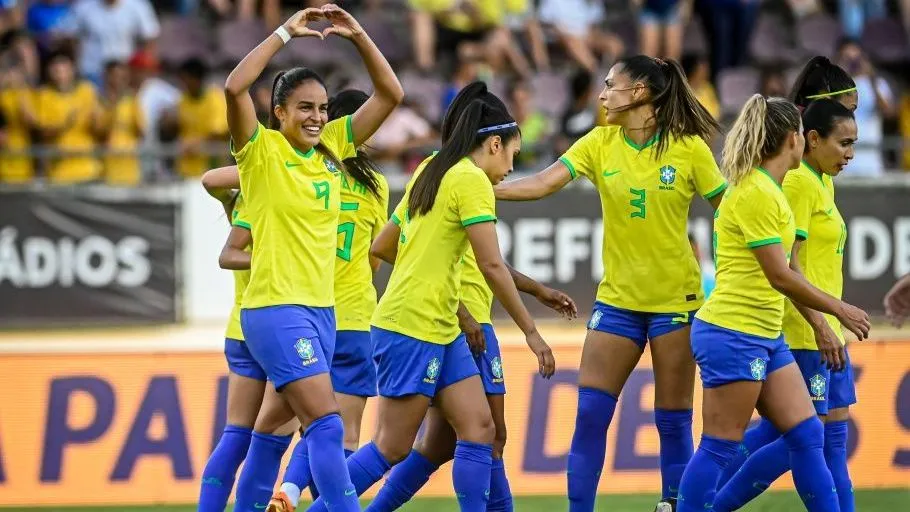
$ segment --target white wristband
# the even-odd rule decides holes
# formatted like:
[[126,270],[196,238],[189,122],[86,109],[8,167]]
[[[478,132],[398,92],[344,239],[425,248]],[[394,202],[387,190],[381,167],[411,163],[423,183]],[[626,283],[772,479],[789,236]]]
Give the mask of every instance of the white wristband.
[[286,28],[282,25],[277,28],[274,32],[278,37],[282,40],[283,44],[287,44],[292,37]]

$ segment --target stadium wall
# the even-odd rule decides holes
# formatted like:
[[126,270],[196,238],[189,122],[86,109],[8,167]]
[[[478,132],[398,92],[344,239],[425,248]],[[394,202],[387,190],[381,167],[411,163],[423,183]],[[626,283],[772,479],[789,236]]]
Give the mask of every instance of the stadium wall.
[[[0,506],[193,503],[197,497],[200,472],[224,425],[226,385],[224,357],[216,351],[81,352],[64,349],[42,354],[28,353],[21,347],[0,356],[0,405]],[[515,331],[503,329],[503,361],[508,389],[506,418],[510,433],[505,458],[514,493],[523,495],[564,494],[566,458],[574,422],[577,371],[582,330],[549,327],[543,331],[554,347],[559,369],[550,381],[536,375],[537,363]],[[907,487],[910,482],[910,343],[898,341],[871,341],[850,346],[856,370],[859,401],[851,425],[850,465],[856,489]],[[658,446],[652,411],[653,377],[648,359],[632,375],[620,402],[608,440],[608,453],[600,488],[603,493],[656,492],[659,486]],[[447,468],[436,475],[422,493],[427,496],[451,496],[451,474]],[[375,403],[371,401],[364,419],[364,439],[376,425]],[[97,333],[98,341],[130,342],[131,333]],[[792,486],[787,477],[777,484],[779,489]],[[221,330],[210,329],[207,335],[218,339]],[[159,339],[162,348],[169,343],[167,332]],[[695,433],[700,434],[701,420],[696,414]],[[696,411],[700,410],[700,390],[696,390]]]

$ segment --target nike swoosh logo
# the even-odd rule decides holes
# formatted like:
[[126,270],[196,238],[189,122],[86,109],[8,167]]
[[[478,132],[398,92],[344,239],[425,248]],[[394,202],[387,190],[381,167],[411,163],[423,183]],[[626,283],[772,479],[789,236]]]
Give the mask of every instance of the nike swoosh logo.
[[825,214],[831,216],[834,209],[834,207],[833,207],[826,210]]
[[255,509],[264,509],[268,506],[266,505],[261,505],[258,503],[254,503],[254,505],[253,505]]
[[607,177],[612,176],[621,172],[621,170],[607,171],[606,169],[602,174],[603,177]]
[[356,490],[352,489],[348,489],[350,490],[345,490],[345,496],[350,496],[356,494]]
[[286,161],[285,164],[287,168],[297,167],[302,165],[302,163],[295,163],[288,161]]

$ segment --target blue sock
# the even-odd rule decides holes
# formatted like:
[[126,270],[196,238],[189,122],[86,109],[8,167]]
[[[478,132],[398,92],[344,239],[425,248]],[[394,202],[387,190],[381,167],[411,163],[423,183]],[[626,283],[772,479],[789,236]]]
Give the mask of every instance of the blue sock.
[[738,452],[725,469],[721,477],[718,482],[718,489],[722,489],[733,476],[743,465],[748,457],[762,447],[774,441],[780,437],[780,434],[770,421],[762,418],[758,425],[747,430],[741,443]]
[[291,458],[285,471],[284,482],[292,483],[301,489],[305,488],[312,483],[307,443],[305,438],[301,438],[297,443],[292,453]]
[[361,511],[357,496],[363,491],[357,492],[349,472],[350,461],[346,464],[343,448],[343,423],[339,414],[334,413],[315,420],[306,430],[305,435],[313,481],[322,496],[317,502],[327,500],[333,505],[333,510],[344,511]]
[[415,450],[411,450],[409,456],[393,468],[385,483],[364,512],[390,512],[396,510],[410,500],[428,481],[430,477],[439,467]]
[[692,432],[692,421],[693,413],[692,409],[670,411],[672,410],[655,409],[655,421],[660,440],[660,460],[662,483],[662,495],[664,499],[677,496],[679,488],[679,483],[686,466],[693,455],[694,450]]
[[[352,484],[355,506],[357,503],[356,498],[367,490],[385,474],[390,469],[390,465],[374,443],[372,442],[361,448],[347,459],[347,466]],[[312,504],[307,512],[323,512],[328,510],[325,503],[326,494],[323,490],[323,495]],[[360,510],[358,507],[352,510]]]
[[703,434],[698,448],[684,471],[680,484],[680,489],[677,499],[677,512],[703,512],[711,509],[715,494],[717,481],[723,469],[735,455],[740,442],[725,440]]
[[840,508],[840,512],[855,512],[855,507],[853,486],[850,477],[847,462],[848,421],[843,421],[825,423],[825,440],[824,453],[827,464],[831,472],[837,491]]
[[607,430],[612,420],[618,398],[596,388],[580,387],[578,391],[578,406],[575,427],[567,461],[567,475],[569,506],[570,512],[593,512],[598,484],[605,460]]
[[210,456],[203,471],[200,495],[199,499],[198,512],[223,512],[232,490],[238,468],[246,457],[251,441],[252,429],[229,425],[224,428],[223,433],[215,449]]
[[277,479],[282,458],[291,442],[292,436],[277,436],[257,432],[253,432],[250,446],[243,469],[240,476],[237,487],[235,510],[240,511],[261,509],[266,507],[272,496],[275,483]]
[[790,451],[790,463],[795,486],[808,512],[837,511],[839,506],[834,481],[825,461],[824,452],[824,427],[818,416],[813,416],[782,435]]
[[779,477],[790,470],[789,448],[782,437],[775,441],[762,447],[753,453],[741,468],[718,492],[714,501],[714,512],[734,511],[744,506],[763,492]]
[[513,506],[512,495],[507,477],[503,460],[494,458],[492,461],[490,485],[490,496],[488,505],[486,510],[489,512],[513,512]]
[[492,445],[482,444],[459,440],[456,444],[453,466],[453,483],[456,496],[462,512],[483,512],[487,510],[487,506],[490,496],[490,479],[492,463]]

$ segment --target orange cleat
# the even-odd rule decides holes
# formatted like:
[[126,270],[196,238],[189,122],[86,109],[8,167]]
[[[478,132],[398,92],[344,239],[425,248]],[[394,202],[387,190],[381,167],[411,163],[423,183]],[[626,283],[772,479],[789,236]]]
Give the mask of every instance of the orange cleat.
[[278,493],[274,494],[264,512],[294,512],[296,508],[292,505],[290,500],[284,492],[279,491]]

